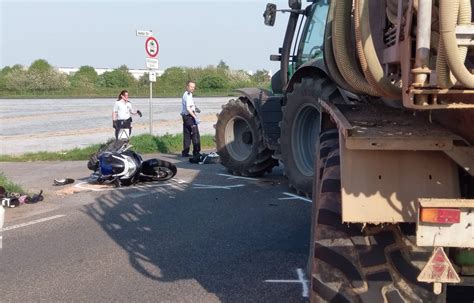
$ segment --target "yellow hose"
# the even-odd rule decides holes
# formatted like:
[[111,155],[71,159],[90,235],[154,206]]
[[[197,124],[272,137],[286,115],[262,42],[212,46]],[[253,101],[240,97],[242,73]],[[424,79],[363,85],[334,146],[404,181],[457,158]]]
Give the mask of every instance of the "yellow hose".
[[339,71],[334,57],[334,53],[332,45],[333,36],[332,35],[332,25],[334,18],[334,13],[335,1],[331,1],[329,7],[324,38],[325,43],[324,50],[324,58],[328,71],[332,78],[338,86],[342,88],[351,92],[356,93],[347,83],[342,76]]
[[[449,68],[448,64],[446,60],[446,50],[443,43],[442,39],[439,39],[438,50],[438,54],[436,62],[437,78],[437,82],[440,87],[445,88],[450,88],[455,85],[456,81],[455,76],[451,72]],[[457,23],[460,24],[469,25],[471,22],[471,15],[470,0],[460,0],[460,5],[452,8],[457,11]],[[466,58],[468,49],[466,46],[459,46],[459,58],[463,63]]]
[[[458,48],[457,43],[455,30],[458,18],[458,12],[467,10],[468,5],[470,10],[470,2],[457,0],[440,0],[439,6],[440,6],[440,39],[445,51],[446,57],[449,67],[457,80],[464,86],[468,88],[474,88],[474,75],[469,72],[465,66],[461,56],[462,55]],[[463,8],[461,9],[459,4],[463,4]]]
[[360,71],[360,67],[350,51],[354,48],[351,42],[351,19],[352,1],[344,0],[335,1],[335,12],[332,30],[334,55],[339,71],[348,84],[356,90],[368,95],[377,96],[378,94],[376,90],[370,86]]
[[[370,26],[369,1],[365,0],[356,0],[355,22],[356,24],[356,33],[357,43],[360,39],[361,47],[363,52],[359,56],[364,73],[369,82],[385,97],[394,98],[399,98],[402,92],[400,87],[396,86],[385,76],[383,68],[379,61],[372,37],[371,27]],[[359,24],[359,29],[357,25],[357,24]],[[359,50],[359,44],[358,46],[358,52]]]

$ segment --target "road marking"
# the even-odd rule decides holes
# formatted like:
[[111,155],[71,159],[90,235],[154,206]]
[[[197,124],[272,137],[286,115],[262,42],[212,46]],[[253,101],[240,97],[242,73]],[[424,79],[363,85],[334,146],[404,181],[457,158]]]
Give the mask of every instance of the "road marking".
[[298,280],[266,280],[263,282],[270,283],[298,283],[302,284],[302,296],[306,298],[309,296],[308,280],[306,278],[305,280],[305,275],[302,269],[300,268],[299,267],[296,271],[298,276]]
[[312,200],[307,198],[296,195],[291,193],[286,192],[282,193],[287,196],[289,196],[284,198],[279,198],[279,200],[301,200],[307,202],[312,203]]
[[150,193],[133,193],[128,195],[127,198],[133,198],[131,199],[139,198],[145,196],[151,195],[155,193],[151,192],[148,192]]
[[241,184],[225,186],[208,185],[202,184],[193,184],[193,188],[196,189],[225,189],[229,190],[234,188],[243,187],[246,185]]
[[80,182],[74,185],[74,187],[79,188],[84,190],[88,190],[97,192],[101,191],[120,190],[133,189],[148,188],[159,187],[172,186],[176,183],[179,184],[187,183],[186,181],[179,179],[174,180],[174,179],[169,180],[175,183],[172,183],[160,183],[146,184],[146,183],[129,187],[128,186],[120,187],[114,187],[113,185],[97,184],[91,184],[87,182]]
[[56,215],[54,216],[48,217],[32,221],[15,225],[9,226],[6,227],[0,230],[2,232],[11,230],[27,226],[31,225],[48,221],[63,217],[65,217],[65,215]]
[[235,179],[241,179],[246,180],[257,181],[260,179],[245,177],[237,176],[226,174],[217,174],[220,176],[224,176],[229,178],[227,178],[228,180]]

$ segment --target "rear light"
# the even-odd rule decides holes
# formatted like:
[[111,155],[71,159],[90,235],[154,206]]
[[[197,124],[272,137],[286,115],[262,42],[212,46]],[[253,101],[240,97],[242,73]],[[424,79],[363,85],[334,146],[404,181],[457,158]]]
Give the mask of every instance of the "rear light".
[[451,224],[456,223],[460,223],[460,213],[461,213],[460,209],[448,208],[421,208],[420,215],[420,221],[423,222],[428,223]]

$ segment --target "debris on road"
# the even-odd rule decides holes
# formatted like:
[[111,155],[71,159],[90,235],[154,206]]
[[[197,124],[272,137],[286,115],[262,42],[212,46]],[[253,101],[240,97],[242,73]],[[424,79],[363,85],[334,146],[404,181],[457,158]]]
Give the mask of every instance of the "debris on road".
[[75,181],[74,179],[70,178],[65,178],[63,179],[54,179],[53,184],[56,186],[61,186],[74,183]]

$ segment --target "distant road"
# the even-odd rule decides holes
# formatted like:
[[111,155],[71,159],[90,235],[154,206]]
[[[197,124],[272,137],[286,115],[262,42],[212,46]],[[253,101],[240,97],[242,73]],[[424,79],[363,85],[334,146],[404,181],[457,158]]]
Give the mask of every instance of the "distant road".
[[[57,151],[79,147],[83,147],[96,143],[102,143],[113,136],[111,117],[114,99],[0,99],[0,154],[20,154],[28,152],[45,151]],[[182,133],[182,123],[179,114],[181,103],[180,98],[153,98],[153,133],[157,135]],[[214,134],[213,126],[217,120],[216,114],[221,111],[221,106],[226,103],[231,97],[209,97],[205,98],[195,98],[196,104],[202,109],[200,130],[202,134]],[[149,99],[131,99],[133,106],[143,112],[143,118],[134,117],[133,130],[132,135],[148,133],[149,109]]]

